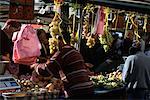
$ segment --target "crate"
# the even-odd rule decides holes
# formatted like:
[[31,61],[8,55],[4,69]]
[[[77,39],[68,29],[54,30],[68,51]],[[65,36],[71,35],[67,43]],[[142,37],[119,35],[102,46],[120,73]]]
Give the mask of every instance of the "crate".
[[4,100],[31,100],[31,96],[26,94],[27,93],[16,93],[18,92],[14,93],[12,92],[10,93],[3,93],[2,95]]
[[2,93],[2,95],[4,99],[5,100],[45,100],[54,99],[58,99],[59,97],[59,91],[55,90],[57,91],[49,92],[42,93],[40,92],[32,92],[28,93],[30,92],[26,93],[18,92],[12,93],[14,92],[6,93]]
[[59,98],[59,91],[54,91],[52,92],[47,92],[43,93],[39,92],[34,92],[29,93],[27,94],[31,95],[31,100],[44,100],[57,99]]

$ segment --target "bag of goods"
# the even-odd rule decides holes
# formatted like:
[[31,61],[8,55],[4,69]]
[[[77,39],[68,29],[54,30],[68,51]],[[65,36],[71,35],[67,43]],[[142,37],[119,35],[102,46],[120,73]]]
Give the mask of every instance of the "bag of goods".
[[13,53],[13,61],[16,63],[27,65],[30,65],[35,63],[37,59],[38,56],[40,56],[41,52],[40,53],[41,45],[37,36],[36,32],[31,25],[23,25],[21,28],[21,29],[17,35],[15,40],[13,40],[14,44]]

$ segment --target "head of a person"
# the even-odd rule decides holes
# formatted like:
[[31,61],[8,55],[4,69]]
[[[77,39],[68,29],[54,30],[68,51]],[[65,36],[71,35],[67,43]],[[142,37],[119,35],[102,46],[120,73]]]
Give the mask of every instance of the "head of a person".
[[142,38],[145,42],[145,48],[146,50],[150,48],[150,32],[145,32],[140,34],[141,40]]
[[3,30],[5,30],[11,35],[15,32],[20,31],[21,27],[21,23],[18,21],[11,20],[7,20],[3,28]]
[[150,36],[150,33],[148,32],[142,32],[139,34],[142,40],[143,39],[145,41],[147,41]]
[[40,42],[46,44],[48,44],[48,40],[46,34],[48,34],[44,31],[46,30],[41,29],[37,29],[37,35],[39,39]]
[[136,53],[141,51],[141,41],[138,41],[134,40],[132,44],[132,46],[129,50],[129,54],[131,55],[136,54]]
[[62,35],[58,35],[57,37],[58,41],[58,47],[60,48],[64,46],[66,44],[70,44],[70,41],[71,37],[69,32],[65,32],[67,33],[63,33]]

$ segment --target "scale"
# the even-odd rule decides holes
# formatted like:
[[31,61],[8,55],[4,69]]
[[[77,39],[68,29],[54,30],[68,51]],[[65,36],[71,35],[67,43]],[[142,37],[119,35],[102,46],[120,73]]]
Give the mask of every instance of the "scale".
[[14,90],[14,91],[19,89],[22,87],[20,85],[13,76],[7,76],[1,75],[0,78],[0,93],[9,92],[11,91],[9,90]]

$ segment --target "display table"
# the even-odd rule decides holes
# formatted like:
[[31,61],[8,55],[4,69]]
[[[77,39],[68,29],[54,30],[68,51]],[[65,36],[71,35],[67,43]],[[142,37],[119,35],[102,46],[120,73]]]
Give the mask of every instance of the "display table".
[[116,99],[124,100],[126,97],[126,92],[124,87],[120,88],[114,89],[112,89],[97,88],[95,88],[94,94],[94,98],[97,99],[113,99],[118,100]]
[[0,96],[0,100],[42,100],[55,99],[59,99],[59,93],[58,92],[54,92],[42,93],[31,93],[17,92],[13,92],[11,93],[4,93]]

